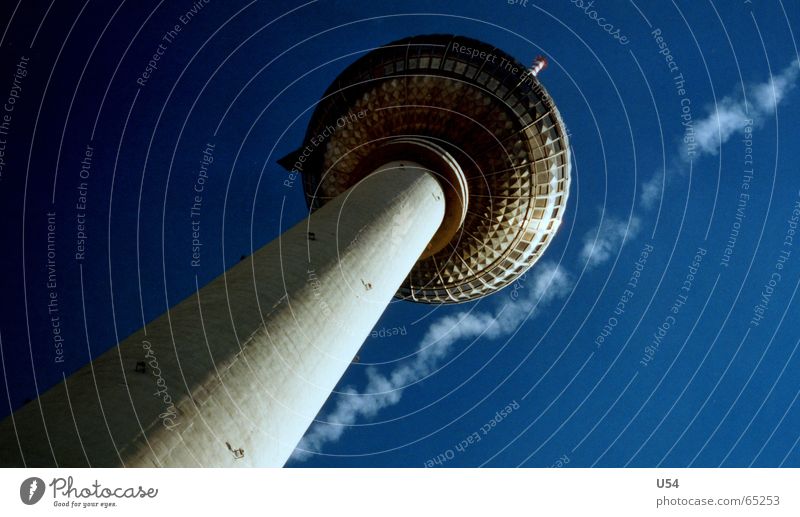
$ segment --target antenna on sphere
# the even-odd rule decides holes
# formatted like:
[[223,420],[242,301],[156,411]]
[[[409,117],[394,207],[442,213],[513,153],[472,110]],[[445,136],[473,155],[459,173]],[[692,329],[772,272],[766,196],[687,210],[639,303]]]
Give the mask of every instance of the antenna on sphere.
[[530,69],[530,73],[535,77],[548,66],[549,62],[546,57],[542,55],[538,55],[534,60]]

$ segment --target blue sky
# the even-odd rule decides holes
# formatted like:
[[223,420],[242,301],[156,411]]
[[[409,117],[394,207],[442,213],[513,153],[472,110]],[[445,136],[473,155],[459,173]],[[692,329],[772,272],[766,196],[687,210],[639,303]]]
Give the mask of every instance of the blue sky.
[[[573,180],[565,223],[542,259],[516,286],[471,304],[438,307],[392,302],[375,330],[403,329],[367,341],[303,442],[314,452],[295,456],[289,466],[552,466],[796,466],[800,465],[800,366],[796,292],[800,276],[800,251],[787,244],[800,186],[792,151],[800,146],[797,47],[793,34],[800,17],[797,3],[619,2],[485,2],[225,2],[211,0],[168,46],[162,64],[142,87],[135,84],[161,35],[192,4],[147,2],[118,6],[56,2],[29,48],[46,6],[20,8],[0,47],[6,87],[21,55],[31,56],[0,187],[4,224],[3,288],[11,302],[0,316],[5,378],[0,395],[15,408],[35,394],[31,363],[40,389],[56,382],[163,311],[305,216],[303,192],[284,187],[276,160],[299,144],[315,102],[343,68],[371,48],[412,34],[453,33],[484,40],[528,63],[539,53],[551,60],[541,79],[557,103],[572,136]],[[46,212],[70,213],[76,190],[75,168],[89,143],[95,150],[88,211],[88,249],[82,264],[65,257],[59,263],[59,288],[67,347],[64,363],[54,363],[46,326]],[[191,246],[185,202],[197,160],[209,142],[215,148],[204,209],[209,215],[201,268],[188,266]],[[72,235],[59,233],[59,249],[70,250]],[[14,6],[2,7],[7,20]]]

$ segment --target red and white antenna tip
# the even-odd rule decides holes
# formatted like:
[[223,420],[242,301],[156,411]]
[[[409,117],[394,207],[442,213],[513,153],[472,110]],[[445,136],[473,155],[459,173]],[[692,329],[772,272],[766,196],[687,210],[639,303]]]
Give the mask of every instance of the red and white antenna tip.
[[539,73],[547,67],[548,61],[546,57],[539,55],[534,60],[531,67],[530,72],[535,78]]

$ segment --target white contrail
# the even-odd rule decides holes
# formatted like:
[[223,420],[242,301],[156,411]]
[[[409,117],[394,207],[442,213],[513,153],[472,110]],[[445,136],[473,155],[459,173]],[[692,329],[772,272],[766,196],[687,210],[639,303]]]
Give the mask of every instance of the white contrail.
[[624,243],[634,238],[638,235],[641,225],[640,217],[633,216],[626,220],[607,215],[603,219],[602,225],[597,226],[585,234],[583,240],[583,247],[580,253],[581,258],[589,269],[596,267],[607,261],[619,252]]
[[743,132],[746,125],[746,120],[752,120],[754,125],[759,125],[775,110],[777,106],[796,85],[800,69],[799,61],[794,61],[779,74],[773,76],[766,82],[754,85],[750,90],[746,103],[744,98],[729,96],[723,99],[709,115],[695,124],[695,138],[700,149],[700,154],[718,154],[720,147],[734,135]]
[[[734,94],[725,97],[714,106],[706,117],[696,121],[693,126],[697,158],[707,155],[717,155],[723,145],[732,137],[743,132],[747,126],[759,126],[773,113],[789,92],[796,87],[800,73],[800,61],[794,60],[778,74],[770,77],[767,81],[750,86],[747,93],[747,103],[743,96]],[[660,196],[664,182],[664,171],[659,171],[641,185],[641,201],[644,208],[651,209]],[[666,181],[676,174],[684,173],[688,168],[688,160],[685,146],[681,146],[674,155],[680,157],[667,167]]]

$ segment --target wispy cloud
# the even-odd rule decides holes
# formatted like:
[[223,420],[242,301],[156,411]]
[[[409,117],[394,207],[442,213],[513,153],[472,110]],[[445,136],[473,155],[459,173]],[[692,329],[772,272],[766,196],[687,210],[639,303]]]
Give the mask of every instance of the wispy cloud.
[[[744,130],[747,121],[757,114],[753,112],[748,113],[744,100],[737,100],[729,97],[721,100],[713,111],[706,117],[697,121],[694,125],[694,137],[697,144],[697,157],[709,154],[717,155],[722,144],[726,142],[734,135]],[[684,161],[689,161],[683,153]],[[754,106],[750,105],[751,111]]]
[[314,423],[294,452],[293,458],[303,461],[307,459],[316,451],[320,451],[326,443],[337,441],[348,428],[359,420],[374,417],[380,410],[398,403],[405,387],[434,373],[452,350],[453,345],[459,341],[480,338],[497,339],[510,335],[525,321],[551,302],[566,297],[574,286],[571,276],[562,266],[551,262],[538,263],[532,271],[533,276],[526,294],[515,301],[507,299],[490,312],[464,311],[444,316],[431,323],[413,359],[400,364],[388,374],[382,374],[375,367],[366,368],[367,382],[365,389],[361,392],[351,387],[345,388],[338,398],[334,409],[324,417],[325,422]]
[[657,171],[653,176],[642,184],[641,189],[640,200],[643,207],[648,210],[654,206],[661,196],[664,186],[665,178],[664,171]]
[[587,268],[594,268],[604,263],[617,254],[626,241],[634,238],[638,235],[641,225],[640,217],[634,216],[627,220],[606,215],[603,219],[602,223],[586,233],[583,239],[583,247],[580,253],[581,260],[586,263]]
[[[707,116],[693,123],[694,139],[696,144],[695,157],[701,157],[705,155],[717,155],[722,145],[734,136],[743,133],[746,127],[750,125],[757,126],[763,123],[785,98],[789,92],[795,88],[800,77],[800,61],[794,60],[780,72],[764,82],[749,86],[746,99],[741,93],[730,94],[709,109]],[[645,209],[652,208],[660,196],[663,184],[663,170],[641,185],[641,201]],[[666,178],[667,182],[674,174],[686,170],[689,159],[685,147],[681,146],[675,156],[681,157],[669,166]]]

